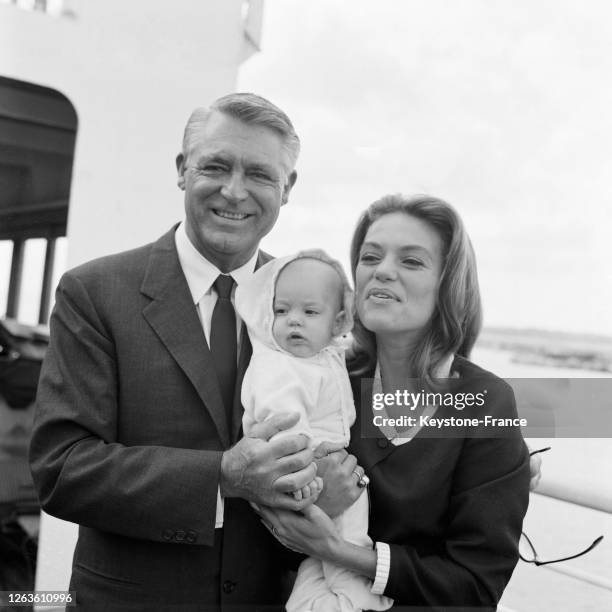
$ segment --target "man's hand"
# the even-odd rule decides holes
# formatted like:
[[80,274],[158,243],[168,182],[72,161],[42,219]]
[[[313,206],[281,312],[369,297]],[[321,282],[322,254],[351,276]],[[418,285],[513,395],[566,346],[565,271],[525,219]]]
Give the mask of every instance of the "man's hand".
[[271,441],[272,437],[279,432],[289,429],[299,421],[299,415],[294,413],[273,416],[265,421],[254,426],[253,431],[231,448],[223,453],[221,464],[220,488],[222,497],[240,497],[257,504],[297,511],[302,509],[313,502],[318,492],[305,499],[296,500],[293,495],[287,495],[311,483],[317,474],[316,465],[313,461],[313,451],[308,448],[308,440],[302,435],[294,435]]
[[317,473],[323,480],[323,489],[315,503],[329,516],[334,518],[340,515],[358,499],[365,489],[357,486],[357,477],[355,472],[363,476],[364,470],[357,463],[357,459],[341,447],[333,446],[323,441],[315,450],[314,455],[317,466]]

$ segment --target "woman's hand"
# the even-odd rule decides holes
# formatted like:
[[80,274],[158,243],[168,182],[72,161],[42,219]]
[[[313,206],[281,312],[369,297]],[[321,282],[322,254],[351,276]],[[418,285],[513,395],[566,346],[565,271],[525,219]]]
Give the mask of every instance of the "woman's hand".
[[538,485],[541,478],[541,470],[542,460],[540,454],[551,449],[548,447],[533,451],[532,452],[529,446],[528,446],[530,457],[530,491],[533,491]]
[[343,541],[332,520],[323,510],[313,504],[306,507],[301,512],[295,512],[262,506],[254,507],[261,517],[264,524],[276,538],[280,542],[289,549],[324,560],[333,561],[334,551]]
[[530,490],[533,491],[538,485],[541,478],[541,465],[542,461],[539,455],[535,455],[530,458]]
[[357,459],[340,446],[323,441],[314,451],[314,456],[317,466],[317,475],[323,479],[324,485],[316,503],[328,516],[334,518],[340,515],[358,499],[360,495],[366,490],[357,486],[355,472],[363,475],[364,471],[357,463]]

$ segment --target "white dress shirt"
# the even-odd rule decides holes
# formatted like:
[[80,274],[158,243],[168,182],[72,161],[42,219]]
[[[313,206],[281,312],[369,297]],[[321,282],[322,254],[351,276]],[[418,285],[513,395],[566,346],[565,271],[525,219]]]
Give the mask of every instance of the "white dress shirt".
[[[185,220],[177,228],[175,234],[175,240],[179,261],[187,282],[194,304],[197,308],[207,343],[210,345],[210,330],[213,310],[217,300],[217,295],[213,285],[221,271],[201,254],[192,243],[187,235],[185,227]],[[257,250],[254,255],[242,266],[234,270],[229,274],[234,280],[237,285],[254,272],[258,255]],[[216,515],[215,528],[223,527],[223,499],[218,488],[217,495]],[[236,332],[239,346],[241,323],[240,318],[236,312]],[[234,304],[235,285],[231,297],[232,304]]]

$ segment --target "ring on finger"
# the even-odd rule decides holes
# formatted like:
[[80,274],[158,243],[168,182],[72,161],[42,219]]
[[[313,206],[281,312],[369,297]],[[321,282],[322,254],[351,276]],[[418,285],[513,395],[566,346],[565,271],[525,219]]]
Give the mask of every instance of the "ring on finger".
[[368,485],[370,481],[368,476],[364,474],[360,478],[357,483],[358,488],[364,488]]
[[352,472],[357,478],[357,482],[359,482],[362,478],[364,474],[360,473],[358,469],[354,469]]

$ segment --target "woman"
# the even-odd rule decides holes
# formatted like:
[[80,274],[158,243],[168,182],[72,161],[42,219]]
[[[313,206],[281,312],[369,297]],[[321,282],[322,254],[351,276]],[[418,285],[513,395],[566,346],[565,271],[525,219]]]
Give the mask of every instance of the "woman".
[[[419,427],[419,417],[516,418],[516,409],[512,390],[505,382],[467,360],[481,326],[481,310],[474,255],[459,215],[446,202],[430,197],[387,196],[369,206],[358,223],[351,246],[351,261],[356,297],[355,348],[349,366],[357,412],[350,449],[370,478],[371,511],[369,534],[376,543],[375,550],[355,546],[341,539],[331,519],[315,505],[306,509],[304,516],[263,508],[263,518],[284,545],[360,573],[373,581],[373,590],[393,598],[396,605],[496,606],[518,560],[518,542],[528,502],[529,456],[517,426],[495,431],[486,425],[444,428],[441,437],[431,437],[429,426]],[[459,412],[452,406],[440,405],[402,412],[416,417],[416,426],[401,430],[374,426],[373,393],[390,393],[407,388],[407,379],[419,379],[418,389],[468,394],[486,393],[486,401]]]

